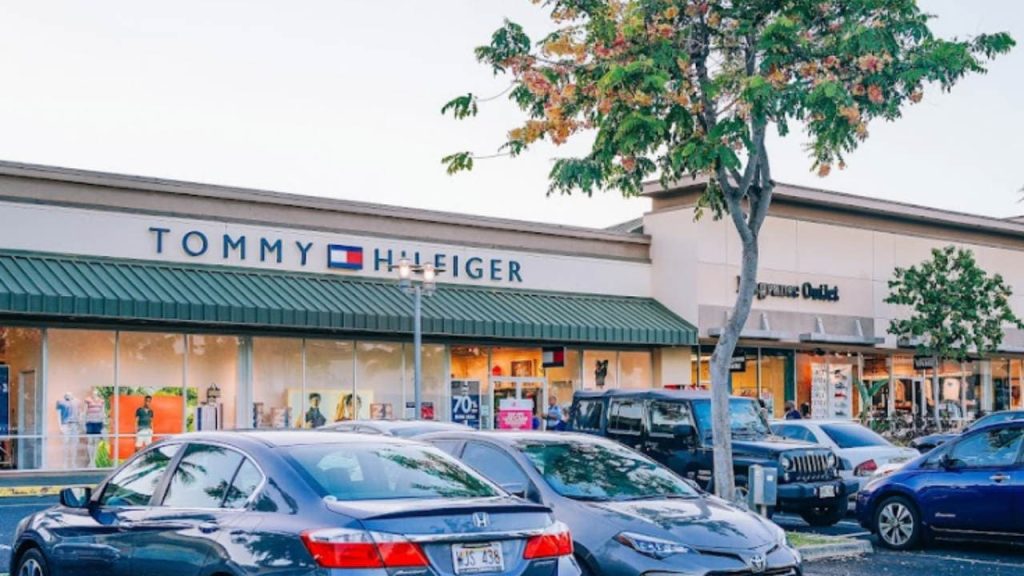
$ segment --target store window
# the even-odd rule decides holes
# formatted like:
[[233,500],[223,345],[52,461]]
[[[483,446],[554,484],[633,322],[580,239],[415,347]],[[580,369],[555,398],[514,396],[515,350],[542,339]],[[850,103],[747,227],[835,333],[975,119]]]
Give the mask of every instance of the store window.
[[201,431],[247,427],[254,424],[247,419],[251,416],[246,413],[246,420],[239,422],[237,418],[240,368],[242,364],[242,348],[239,338],[232,336],[200,334],[188,335],[187,387],[189,391],[188,414],[186,420],[187,429]]
[[[421,404],[425,419],[450,421],[451,413],[451,408],[446,401],[446,393],[445,388],[447,381],[445,377],[446,350],[444,345],[432,344],[424,344],[421,348],[422,373]],[[405,360],[405,403],[414,402],[414,348],[410,343],[404,346]],[[371,409],[371,417],[383,417],[379,411],[375,414]]]
[[625,351],[618,354],[619,366],[619,387],[629,389],[648,389],[652,387],[653,381],[651,353],[647,351]]
[[617,361],[618,353],[614,351],[588,350],[583,352],[584,389],[590,390],[595,389],[613,389],[619,387],[617,376],[618,368]]
[[999,411],[1011,409],[1013,403],[1012,396],[1013,382],[1010,376],[1013,372],[1011,364],[1017,361],[1008,359],[993,359],[990,364],[991,366],[991,375],[993,391],[992,396],[992,411]]
[[[575,391],[582,388],[582,380],[580,372],[580,350],[567,349],[564,353],[563,366],[544,368],[544,373],[548,383],[548,391],[549,399],[554,398],[555,405],[559,407],[564,420],[568,417],[569,409],[572,403],[573,395]],[[551,427],[551,419],[544,418],[546,426]],[[548,412],[547,407],[544,412]]]
[[[109,426],[117,436],[117,453],[120,460],[124,459],[163,436],[185,432],[185,404],[183,395],[185,340],[183,335],[141,332],[120,332],[118,339],[119,353],[118,358],[117,393],[114,398],[117,417]],[[90,426],[90,401],[98,401],[98,397],[86,399],[86,424]],[[194,406],[197,400],[193,390],[189,402]]]
[[46,407],[43,396],[41,363],[42,357],[42,331],[34,328],[0,327],[0,470],[20,470],[37,469],[43,466],[43,437]]
[[811,418],[828,419],[853,419],[856,415],[855,397],[857,394],[855,380],[860,377],[858,365],[859,359],[855,354],[846,352],[798,352],[796,356],[797,404],[801,412],[808,414]]
[[880,420],[888,418],[890,389],[889,358],[883,355],[878,356],[867,355],[863,356],[863,372],[857,392],[857,414],[866,413],[870,419]]
[[345,400],[353,398],[355,391],[355,363],[354,356],[355,344],[350,341],[316,340],[305,340],[306,382],[304,396],[306,403],[300,425],[309,428],[314,428],[345,419]]
[[450,375],[449,385],[451,389],[452,407],[451,420],[468,425],[473,428],[490,427],[493,423],[489,402],[488,369],[489,348],[474,346],[450,346]]
[[[45,413],[47,439],[44,466],[48,468],[77,469],[95,467],[109,467],[128,456],[119,454],[116,440],[111,441],[112,424],[119,421],[116,403],[115,376],[115,332],[109,331],[51,329],[47,331],[48,345],[48,368]],[[88,434],[85,424],[86,398],[92,403],[96,397],[102,400],[104,425],[99,434]],[[89,408],[90,422],[97,418],[95,408]],[[96,431],[95,424],[89,430]]]
[[771,416],[780,419],[784,417],[788,366],[792,361],[791,353],[786,351],[761,349],[761,364],[759,372],[760,381],[760,397]]
[[254,395],[253,416],[255,427],[262,428],[281,428],[302,427],[306,401],[303,390],[302,340],[298,339],[280,338],[253,338],[253,375]]
[[403,387],[402,344],[391,342],[358,342],[356,356],[356,393],[343,395],[335,411],[334,421],[342,421],[356,419],[369,419],[373,415],[380,419],[410,417],[414,415],[405,413],[405,397]]

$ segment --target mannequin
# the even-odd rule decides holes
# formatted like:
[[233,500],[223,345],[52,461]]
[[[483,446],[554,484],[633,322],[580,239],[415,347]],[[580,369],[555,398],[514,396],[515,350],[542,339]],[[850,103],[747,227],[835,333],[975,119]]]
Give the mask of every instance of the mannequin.
[[78,402],[70,392],[66,392],[61,400],[56,402],[56,409],[58,413],[63,443],[63,454],[64,468],[73,469],[76,464],[79,434],[80,414]]
[[152,409],[152,395],[145,395],[143,406],[137,409],[135,414],[136,426],[136,439],[135,446],[137,449],[146,447],[152,444],[153,440],[153,427],[154,413]]
[[95,467],[96,446],[101,438],[105,417],[105,402],[94,387],[89,397],[84,400],[85,410],[84,420],[87,437],[87,447],[90,467]]

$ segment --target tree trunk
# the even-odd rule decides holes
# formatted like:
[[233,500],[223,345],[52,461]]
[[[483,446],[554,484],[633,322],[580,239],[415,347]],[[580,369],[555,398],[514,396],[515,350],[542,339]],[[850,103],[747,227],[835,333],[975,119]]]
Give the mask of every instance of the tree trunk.
[[715,494],[727,500],[733,500],[735,493],[735,480],[732,457],[730,416],[729,411],[729,365],[744,325],[748,319],[756,287],[756,277],[759,255],[756,234],[742,240],[742,262],[738,293],[732,314],[724,327],[711,359],[711,377],[713,452],[713,465]]
[[940,415],[940,402],[941,396],[939,372],[940,360],[938,357],[934,357],[933,380],[932,386],[933,388],[934,416],[936,427],[939,432],[942,432],[942,427]]

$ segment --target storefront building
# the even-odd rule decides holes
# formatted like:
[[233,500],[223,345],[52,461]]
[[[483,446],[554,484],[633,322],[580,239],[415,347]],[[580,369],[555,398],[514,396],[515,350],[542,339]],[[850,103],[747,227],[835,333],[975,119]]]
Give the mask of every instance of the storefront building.
[[[973,250],[982,268],[1003,276],[1016,291],[1010,303],[1018,315],[1024,317],[1024,222],[989,218],[780,184],[760,237],[759,287],[732,366],[733,393],[763,398],[775,417],[782,417],[785,400],[791,400],[818,418],[887,418],[933,414],[932,367],[928,359],[915,358],[912,343],[899,341],[887,332],[890,320],[902,311],[884,302],[894,268],[914,265],[931,257],[930,250],[952,244]],[[652,296],[698,326],[700,342],[686,386],[704,387],[710,383],[709,357],[736,295],[740,258],[739,241],[728,220],[694,219],[694,209],[701,185],[688,182],[667,190],[652,186],[648,191],[654,207],[633,229],[651,237]],[[996,354],[962,363],[946,361],[938,368],[941,413],[952,421],[970,421],[980,413],[1022,407],[1024,332],[1007,326],[1002,347]]]
[[532,413],[543,425],[548,403],[566,407],[574,390],[602,387],[651,388],[672,373],[686,372],[696,329],[650,297],[649,238],[625,233],[508,221],[44,167],[1,164],[0,181],[0,470],[100,469],[118,463],[155,438],[184,431],[241,428],[300,428],[357,418],[392,418],[413,416],[412,302],[399,288],[391,267],[404,258],[445,269],[436,293],[423,301],[423,417],[489,427],[533,426]]
[[[245,428],[304,428],[355,418],[413,417],[412,305],[391,268],[403,258],[444,268],[436,293],[423,301],[423,417],[487,428],[544,425],[549,404],[566,408],[575,390],[608,388],[705,387],[709,382],[708,358],[735,295],[740,256],[735,236],[728,222],[693,218],[699,185],[687,182],[669,190],[651,189],[652,210],[639,219],[604,231],[57,168],[0,163],[0,472],[108,468],[159,436],[194,430]],[[774,416],[781,417],[785,400],[807,405],[814,417],[848,418],[930,413],[932,370],[885,331],[896,310],[883,303],[893,269],[926,260],[931,248],[954,244],[972,248],[984,268],[1001,274],[1017,289],[1012,306],[1024,315],[1024,224],[781,185],[762,235],[759,294],[733,362],[733,392],[763,398]],[[1008,329],[1003,349],[995,356],[939,366],[942,409],[953,419],[970,420],[980,412],[1021,407],[1024,333]]]

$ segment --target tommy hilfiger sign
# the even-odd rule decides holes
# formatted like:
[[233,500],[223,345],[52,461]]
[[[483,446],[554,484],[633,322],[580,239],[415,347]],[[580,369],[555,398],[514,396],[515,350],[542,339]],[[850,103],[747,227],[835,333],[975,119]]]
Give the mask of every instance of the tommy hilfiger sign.
[[[813,284],[807,281],[800,285],[795,285],[759,282],[755,289],[755,295],[760,300],[772,297],[796,299],[801,298],[809,300],[833,302],[839,302],[839,287],[826,284]],[[738,292],[740,279],[737,275],[736,281]]]
[[286,241],[279,237],[255,236],[238,233],[222,233],[214,234],[197,229],[178,231],[168,227],[151,226],[147,229],[151,235],[153,251],[158,255],[173,254],[197,259],[214,257],[227,263],[256,262],[274,264],[287,264],[316,271],[320,266],[330,270],[341,270],[387,272],[403,258],[407,258],[417,264],[432,263],[435,267],[444,269],[449,277],[496,282],[523,283],[522,266],[518,260],[441,252],[425,253],[415,250],[406,250],[300,240]]

